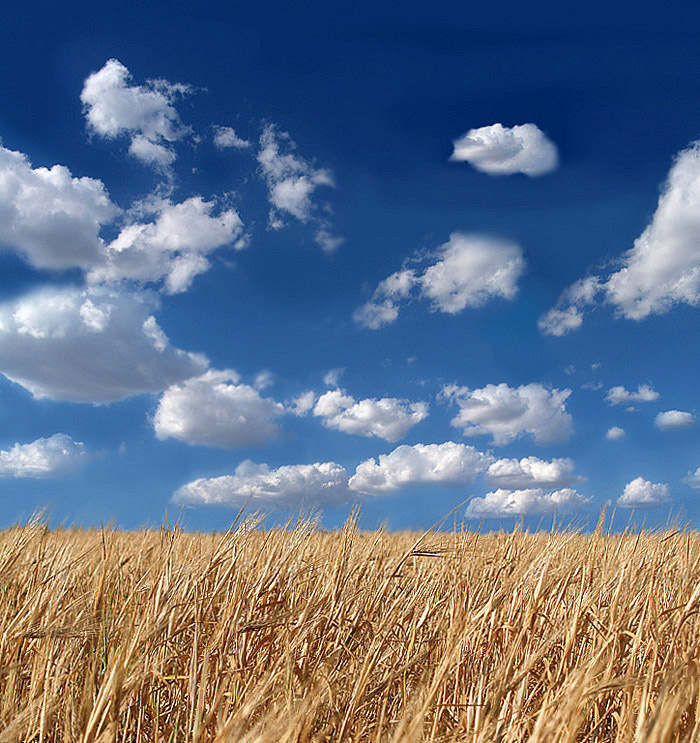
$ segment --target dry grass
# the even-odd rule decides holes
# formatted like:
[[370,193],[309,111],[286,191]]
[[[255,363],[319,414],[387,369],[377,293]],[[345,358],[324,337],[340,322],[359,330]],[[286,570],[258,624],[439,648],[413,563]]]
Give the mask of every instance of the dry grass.
[[351,521],[341,533],[320,532],[307,523],[285,530],[263,532],[247,522],[227,535],[192,535],[173,530],[135,532],[63,530],[50,531],[40,524],[0,532],[0,741],[357,741],[533,741],[553,743],[568,741],[690,741],[700,739],[700,536],[694,533],[605,535],[432,533],[423,535],[358,532]]

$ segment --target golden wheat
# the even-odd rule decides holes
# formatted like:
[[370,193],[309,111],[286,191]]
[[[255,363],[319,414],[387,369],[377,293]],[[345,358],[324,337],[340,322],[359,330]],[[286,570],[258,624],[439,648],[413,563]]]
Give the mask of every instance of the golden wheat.
[[0,741],[152,741],[283,742],[302,741],[465,741],[482,743],[596,741],[649,743],[700,740],[700,536],[690,531],[612,535],[568,532],[479,534],[467,532],[413,534],[358,531],[352,519],[340,532],[323,532],[308,522],[266,532],[249,520],[224,535],[185,534],[177,528],[140,531],[49,529],[39,522],[0,533]]

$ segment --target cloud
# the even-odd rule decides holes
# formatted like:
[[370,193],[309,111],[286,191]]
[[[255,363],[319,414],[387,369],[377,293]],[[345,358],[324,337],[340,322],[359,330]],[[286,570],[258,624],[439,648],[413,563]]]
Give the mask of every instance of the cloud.
[[[216,209],[214,202],[206,201],[200,196],[193,196],[180,203],[173,203],[167,199],[153,199],[142,204],[135,212],[137,217],[126,224],[115,239],[104,247],[104,260],[89,271],[87,279],[92,283],[117,282],[126,279],[142,283],[164,281],[166,293],[177,294],[187,290],[196,276],[206,271],[211,266],[206,256],[218,248],[232,244],[238,248],[243,247],[246,241],[239,241],[242,231],[242,221],[234,209]],[[138,221],[144,217],[150,217],[152,221]]]
[[520,459],[500,459],[492,463],[486,473],[486,479],[489,484],[501,488],[525,489],[541,487],[552,488],[561,488],[583,480],[580,476],[573,475],[574,464],[571,459],[563,458],[546,461],[534,456],[530,456]]
[[629,391],[623,386],[616,386],[610,389],[604,399],[611,405],[615,405],[633,402],[652,402],[656,400],[660,397],[659,393],[654,390],[651,385],[645,384],[640,384],[636,392]]
[[700,304],[700,141],[693,143],[677,155],[668,175],[651,222],[635,241],[633,247],[618,260],[618,268],[607,276],[592,276],[585,280],[592,290],[588,293],[578,293],[575,288],[580,282],[564,292],[555,307],[540,320],[540,327],[544,333],[561,335],[580,326],[584,312],[599,304],[611,304],[619,316],[639,321],[653,314],[662,314],[683,303],[696,307]]
[[143,393],[157,393],[174,383],[203,372],[208,363],[204,356],[185,352],[172,346],[153,315],[159,304],[153,293],[129,293],[114,289],[42,288],[17,299],[0,304],[0,373],[29,390],[34,397],[76,402],[108,403]]
[[413,426],[428,417],[428,404],[424,402],[411,402],[402,399],[390,398],[357,400],[341,390],[331,390],[320,396],[313,409],[314,416],[321,418],[325,427],[355,435],[379,437],[391,442],[397,441],[404,437]]
[[695,490],[700,490],[700,466],[693,472],[689,471],[686,477],[682,479],[682,482],[686,484],[691,488]]
[[624,429],[617,426],[613,426],[609,428],[606,434],[606,439],[611,440],[619,440],[625,437],[626,433]]
[[466,517],[471,519],[490,518],[505,518],[514,516],[547,515],[559,511],[567,511],[582,507],[590,503],[591,499],[583,496],[574,489],[566,488],[549,492],[539,488],[515,490],[501,489],[488,493],[483,497],[474,498],[469,503],[466,510]]
[[549,389],[540,384],[534,383],[514,388],[502,383],[497,385],[489,384],[479,390],[451,385],[444,388],[442,394],[445,399],[452,400],[459,406],[459,412],[450,424],[463,430],[464,436],[491,435],[494,445],[502,446],[524,435],[532,435],[537,444],[545,445],[560,442],[569,438],[572,431],[572,416],[566,411],[565,403],[572,390]]
[[342,466],[333,462],[283,466],[272,470],[265,464],[256,464],[248,460],[238,466],[233,474],[209,479],[203,478],[189,483],[177,490],[173,497],[174,502],[196,505],[221,505],[239,508],[248,503],[250,510],[262,509],[286,510],[344,503],[353,497],[347,489],[348,475]]
[[248,140],[243,139],[239,137],[233,128],[226,126],[215,126],[214,145],[219,149],[235,148],[238,149],[246,149],[250,147],[252,143]]
[[691,413],[677,410],[670,410],[658,413],[655,419],[655,426],[661,430],[668,430],[686,428],[696,425],[696,420]]
[[497,123],[492,125],[470,130],[454,142],[454,151],[450,158],[451,162],[468,162],[476,169],[491,175],[510,175],[516,173],[523,173],[531,177],[543,175],[556,169],[558,165],[558,155],[556,147],[536,125],[531,123],[509,127]]
[[272,209],[269,216],[270,226],[274,229],[280,229],[285,225],[283,217],[288,214],[303,223],[315,223],[317,227],[316,241],[326,252],[332,252],[342,242],[342,238],[332,235],[327,218],[322,213],[329,211],[326,206],[316,204],[312,198],[319,187],[333,187],[335,183],[332,173],[328,169],[318,168],[294,152],[297,147],[287,132],[281,132],[273,125],[269,124],[264,128],[260,138],[257,158],[261,173],[268,187],[268,196]]
[[403,445],[396,448],[391,453],[379,456],[377,460],[371,458],[359,464],[354,475],[349,482],[349,488],[362,493],[376,495],[393,492],[406,488],[438,485],[442,486],[463,487],[469,485],[493,460],[492,455],[484,454],[469,446],[449,441],[442,444],[418,444],[413,446]]
[[255,388],[239,383],[239,376],[232,370],[210,370],[202,375],[171,386],[162,395],[153,419],[153,424],[157,439],[173,438],[194,445],[228,448],[258,446],[279,433],[279,429],[273,421],[285,413],[284,407],[271,399],[262,397]]
[[324,375],[323,379],[323,383],[328,387],[338,387],[340,379],[345,371],[345,367],[341,368],[335,368],[331,369]]
[[639,477],[630,482],[625,486],[623,494],[617,500],[617,506],[625,508],[653,507],[665,504],[670,500],[670,490],[668,485],[664,483],[652,483]]
[[65,166],[55,165],[50,168],[41,167],[34,169],[25,154],[0,147],[0,246],[14,250],[37,269],[62,270],[75,267],[90,267],[99,260],[103,244],[99,234],[102,226],[111,223],[121,211],[111,201],[102,181],[86,177],[75,178]]
[[27,444],[14,444],[10,449],[0,451],[0,477],[7,478],[49,478],[66,474],[78,467],[80,463],[88,457],[83,443],[74,441],[71,437],[63,433],[57,433],[49,437],[39,439]]
[[317,398],[316,394],[311,389],[298,395],[294,399],[287,403],[287,411],[291,414],[300,417],[302,417],[309,413],[313,408],[316,402]]
[[430,302],[431,310],[455,315],[468,307],[477,308],[496,298],[513,299],[517,293],[517,283],[526,267],[521,248],[515,243],[490,237],[455,232],[450,235],[450,239],[427,257],[431,262],[421,270],[406,268],[394,273],[380,283],[374,293],[372,299],[355,312],[354,319],[360,326],[376,329],[397,319],[401,302],[410,298],[412,293]]
[[170,144],[189,135],[192,128],[183,125],[173,104],[177,99],[191,91],[191,87],[180,84],[172,84],[164,80],[148,80],[145,85],[130,85],[131,76],[128,69],[116,59],[109,59],[99,71],[92,74],[86,79],[80,97],[89,128],[96,134],[111,140],[125,135],[130,141],[129,153],[145,164],[167,169],[177,157]]

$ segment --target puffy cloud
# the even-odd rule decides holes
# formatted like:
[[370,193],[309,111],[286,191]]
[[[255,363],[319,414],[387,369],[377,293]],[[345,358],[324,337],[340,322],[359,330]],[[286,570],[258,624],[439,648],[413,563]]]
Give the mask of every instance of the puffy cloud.
[[470,130],[454,142],[454,151],[449,160],[455,162],[468,162],[476,169],[491,175],[510,175],[516,173],[523,173],[531,177],[543,175],[556,169],[558,165],[558,155],[556,147],[536,125],[531,123],[509,127],[497,123],[492,125]]
[[674,410],[670,410],[658,413],[655,419],[655,426],[661,430],[666,430],[686,428],[696,425],[696,418],[689,412]]
[[126,279],[144,283],[164,281],[167,293],[176,294],[187,290],[196,276],[206,271],[210,266],[206,256],[216,249],[233,243],[236,248],[244,247],[245,240],[238,240],[242,231],[242,221],[234,209],[222,209],[215,213],[215,204],[204,200],[201,196],[194,196],[180,203],[173,203],[166,199],[155,199],[143,204],[136,210],[140,217],[151,217],[151,221],[131,221],[123,227],[118,236],[104,248],[104,262],[94,267],[88,274],[88,280],[94,283],[115,282]]
[[261,134],[257,158],[261,172],[267,184],[269,200],[272,207],[269,220],[272,228],[277,229],[284,227],[283,214],[290,215],[303,223],[314,222],[317,226],[316,242],[327,252],[331,252],[342,242],[341,238],[332,235],[326,218],[319,215],[319,206],[311,199],[319,187],[331,187],[335,185],[332,174],[329,170],[316,167],[293,151],[296,145],[287,132],[281,132],[273,125],[267,125]]
[[71,437],[63,433],[57,433],[49,437],[39,439],[27,444],[14,444],[10,449],[0,451],[0,477],[9,478],[48,478],[62,475],[72,471],[88,456],[83,443],[74,441]]
[[700,490],[700,466],[693,472],[688,472],[687,476],[681,481],[686,484],[690,487],[695,490]]
[[591,499],[583,496],[574,489],[566,488],[551,492],[547,492],[540,488],[531,488],[516,490],[500,489],[488,493],[483,497],[474,498],[469,503],[466,510],[466,516],[471,519],[490,518],[505,518],[514,516],[545,515],[560,511],[572,510],[587,505]]
[[450,239],[428,257],[433,261],[422,270],[405,268],[391,275],[378,285],[371,300],[357,310],[354,315],[355,321],[362,326],[375,329],[395,321],[398,316],[401,301],[410,298],[412,293],[430,301],[432,310],[452,314],[460,312],[467,307],[480,307],[495,298],[513,299],[517,292],[517,283],[525,268],[525,263],[521,248],[515,243],[490,237],[455,232],[451,234]]
[[640,384],[636,392],[629,391],[623,386],[616,386],[610,389],[605,398],[611,405],[615,405],[634,402],[652,402],[656,400],[660,397],[659,393],[654,390],[651,385],[645,384]]
[[345,370],[344,368],[333,368],[326,373],[323,378],[323,383],[328,387],[338,387],[340,379],[342,376]]
[[601,302],[613,305],[618,315],[626,318],[639,320],[654,314],[663,314],[682,302],[697,307],[700,303],[700,142],[695,142],[677,155],[668,175],[651,222],[635,241],[633,247],[621,257],[618,269],[606,277],[593,276],[586,280],[594,290],[587,294],[577,294],[573,287],[565,291],[555,307],[541,319],[540,328],[546,333],[560,335],[579,326],[585,310]]
[[532,435],[536,443],[543,445],[559,442],[568,438],[572,431],[572,418],[564,406],[572,390],[549,389],[540,384],[534,383],[514,388],[502,383],[497,385],[489,384],[481,389],[471,389],[454,385],[446,386],[442,393],[444,397],[455,401],[461,410],[450,423],[455,427],[462,428],[465,436],[491,435],[494,445],[502,446],[523,435]]
[[376,436],[391,442],[397,441],[404,437],[413,426],[428,417],[428,404],[424,402],[410,402],[406,400],[391,398],[357,400],[341,390],[337,389],[328,391],[319,398],[313,409],[314,416],[321,418],[324,425],[329,428],[351,434],[366,436]]
[[163,393],[154,416],[153,424],[157,439],[173,438],[190,444],[227,448],[257,446],[280,433],[273,420],[284,414],[284,407],[273,400],[262,397],[255,388],[239,383],[239,376],[232,370],[210,370],[202,375],[171,386]]
[[215,126],[214,142],[215,146],[220,149],[234,148],[239,149],[245,149],[251,147],[251,141],[240,138],[232,127],[224,126]]
[[197,505],[222,505],[239,508],[248,503],[251,510],[260,509],[284,510],[344,503],[352,496],[347,488],[348,474],[342,466],[333,462],[283,466],[272,470],[265,464],[256,464],[248,460],[238,466],[233,474],[209,479],[203,478],[189,483],[177,490],[173,497],[175,502]]
[[652,507],[665,504],[670,500],[670,490],[668,485],[664,483],[652,483],[640,477],[626,484],[623,493],[617,500],[617,505],[624,508]]
[[309,413],[314,407],[317,398],[315,392],[309,390],[300,394],[287,404],[287,411],[293,415],[300,417],[302,417]]
[[546,461],[534,456],[530,456],[520,459],[500,459],[492,463],[487,470],[486,479],[489,484],[502,488],[526,489],[535,487],[561,488],[582,480],[579,476],[573,475],[574,464],[572,460],[567,458],[562,458]]
[[170,145],[191,133],[191,129],[183,125],[173,103],[180,97],[191,91],[191,87],[180,84],[172,84],[164,80],[148,80],[145,85],[130,85],[130,71],[117,59],[109,59],[99,71],[92,74],[86,79],[80,96],[88,125],[93,132],[110,140],[127,135],[130,140],[129,153],[144,163],[167,169],[175,159],[175,153]]
[[0,305],[0,373],[29,390],[35,397],[77,402],[107,403],[143,393],[159,392],[172,384],[202,372],[207,366],[206,357],[185,352],[172,346],[152,314],[158,308],[155,295],[148,293],[128,294],[122,291],[104,289],[44,288]]
[[619,440],[625,437],[626,433],[624,429],[620,427],[616,426],[612,426],[606,433],[606,438],[609,440]]
[[75,267],[86,268],[99,261],[103,243],[99,235],[102,226],[113,221],[120,211],[111,201],[103,183],[88,177],[75,178],[65,166],[55,165],[50,168],[33,168],[25,154],[0,147],[0,246],[15,250],[32,265],[40,269],[61,270]]
[[462,487],[471,483],[493,460],[492,455],[484,454],[469,446],[449,441],[442,444],[418,444],[413,446],[403,445],[396,448],[391,453],[379,456],[378,460],[369,459],[359,464],[354,475],[349,482],[349,488],[367,494],[377,494],[390,493],[405,488],[434,485]]

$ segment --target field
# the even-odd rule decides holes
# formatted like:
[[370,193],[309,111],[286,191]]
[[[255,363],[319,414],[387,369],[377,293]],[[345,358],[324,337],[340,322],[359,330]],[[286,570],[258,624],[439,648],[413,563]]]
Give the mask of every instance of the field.
[[227,534],[186,534],[176,528],[140,531],[47,529],[41,522],[0,532],[0,741],[237,741],[246,742],[339,741],[620,742],[694,741],[700,738],[700,535],[690,531],[654,533],[522,533],[429,532],[423,535],[359,531],[351,519],[342,531],[324,532],[305,521],[281,530],[262,531],[253,520],[241,523]]

